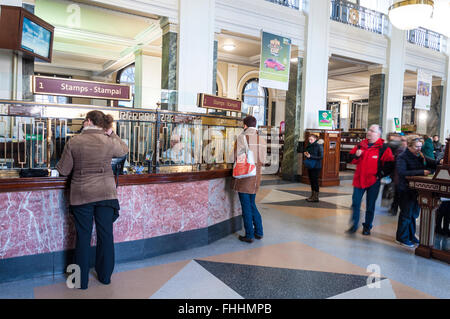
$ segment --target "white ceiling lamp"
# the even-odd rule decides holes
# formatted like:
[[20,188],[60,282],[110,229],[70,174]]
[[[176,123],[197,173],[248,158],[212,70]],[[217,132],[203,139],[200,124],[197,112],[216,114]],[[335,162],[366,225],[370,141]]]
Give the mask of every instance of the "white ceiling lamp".
[[403,0],[395,3],[389,7],[389,18],[392,24],[397,28],[403,30],[409,30],[414,29],[418,27],[427,23],[431,19],[433,12],[434,4],[434,0]]
[[223,44],[223,49],[227,51],[233,51],[235,49],[235,45],[233,44],[225,44],[224,46]]

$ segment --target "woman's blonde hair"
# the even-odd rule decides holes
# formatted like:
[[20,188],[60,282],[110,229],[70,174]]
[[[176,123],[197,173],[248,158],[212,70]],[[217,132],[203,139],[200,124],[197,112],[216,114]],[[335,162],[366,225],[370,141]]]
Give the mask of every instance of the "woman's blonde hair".
[[413,147],[418,142],[422,142],[422,138],[418,135],[408,135],[407,138],[407,146],[409,147]]

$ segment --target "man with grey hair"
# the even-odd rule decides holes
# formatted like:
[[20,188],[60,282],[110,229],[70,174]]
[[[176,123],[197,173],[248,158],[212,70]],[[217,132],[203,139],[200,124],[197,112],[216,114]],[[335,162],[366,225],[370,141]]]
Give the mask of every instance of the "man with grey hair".
[[371,125],[367,133],[367,138],[362,141],[349,152],[352,157],[352,163],[357,165],[353,180],[354,189],[352,199],[352,211],[351,226],[346,232],[352,234],[357,231],[359,223],[361,202],[364,194],[366,192],[366,208],[365,223],[363,223],[363,235],[370,235],[375,211],[375,205],[378,195],[380,187],[380,179],[390,173],[394,167],[394,157],[391,150],[381,137],[382,132],[379,125]]

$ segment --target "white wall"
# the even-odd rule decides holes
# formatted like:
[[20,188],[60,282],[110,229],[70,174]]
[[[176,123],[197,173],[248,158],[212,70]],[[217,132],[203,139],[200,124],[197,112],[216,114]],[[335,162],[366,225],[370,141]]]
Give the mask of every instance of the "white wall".
[[158,102],[161,102],[161,76],[162,62],[160,57],[149,56],[140,53],[136,55],[135,68],[135,106],[150,109],[156,109]]
[[309,128],[318,128],[318,111],[326,109],[328,73],[328,69],[329,49],[328,45],[329,41],[330,5],[328,0],[315,0],[309,2],[307,25],[306,51],[305,55],[303,77],[302,100],[301,124],[300,126],[301,132]]
[[178,111],[204,112],[204,109],[196,108],[197,93],[212,93],[213,67],[214,35],[215,0],[179,0],[179,25],[177,73],[178,97]]
[[401,121],[402,115],[403,89],[404,85],[405,59],[406,32],[393,27],[390,40],[389,41],[387,57],[388,62],[387,66],[388,70],[386,74],[385,82],[384,104],[382,125],[383,131],[383,136],[386,136],[386,132],[394,132],[395,130],[394,118],[399,118]]
[[0,99],[11,99],[12,81],[12,54],[10,50],[0,49]]

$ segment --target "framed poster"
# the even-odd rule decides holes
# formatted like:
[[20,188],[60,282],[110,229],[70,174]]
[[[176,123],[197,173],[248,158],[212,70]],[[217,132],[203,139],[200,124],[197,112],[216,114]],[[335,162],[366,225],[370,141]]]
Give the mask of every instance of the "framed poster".
[[432,78],[432,74],[421,69],[418,69],[417,75],[416,98],[415,105],[415,109],[423,109],[428,111],[430,110],[431,100]]
[[284,90],[288,90],[290,65],[291,47],[291,39],[269,33],[262,31],[261,38],[261,53],[259,77],[259,85],[263,87]]

